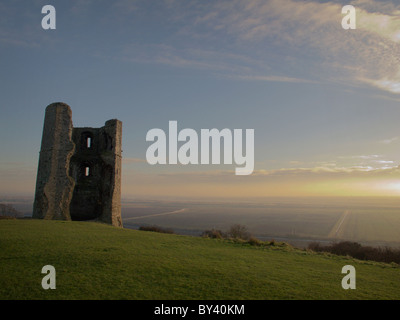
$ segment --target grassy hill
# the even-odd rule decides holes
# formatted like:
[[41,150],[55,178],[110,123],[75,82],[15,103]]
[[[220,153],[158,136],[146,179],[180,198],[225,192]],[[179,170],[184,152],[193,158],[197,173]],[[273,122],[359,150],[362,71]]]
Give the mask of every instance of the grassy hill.
[[[349,258],[304,251],[285,246],[256,247],[227,241],[116,228],[98,223],[34,220],[0,220],[0,299],[212,299],[400,299],[400,270],[399,265],[360,261]],[[355,266],[357,289],[345,291],[341,286],[343,266],[349,264]],[[44,265],[53,265],[56,270],[56,290],[44,290],[41,286],[42,277],[41,270]]]

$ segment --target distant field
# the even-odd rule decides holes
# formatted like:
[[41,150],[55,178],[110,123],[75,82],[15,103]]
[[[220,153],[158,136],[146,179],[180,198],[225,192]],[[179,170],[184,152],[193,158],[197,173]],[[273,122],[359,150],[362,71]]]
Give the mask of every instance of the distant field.
[[348,214],[344,218],[336,238],[343,239],[347,239],[356,241],[360,240],[373,242],[388,241],[400,241],[400,210],[396,208],[363,208],[361,209],[357,208],[352,210],[348,210]]
[[326,241],[339,240],[349,240],[374,245],[400,247],[400,200],[392,198],[359,198],[317,199],[268,199],[264,201],[252,202],[216,202],[212,203],[183,201],[179,202],[163,201],[125,203],[123,210],[124,226],[135,228],[141,225],[149,225],[153,224],[173,229],[184,233],[197,235],[207,229],[217,229],[226,230],[233,224],[241,224],[247,226],[252,234],[263,239],[274,238],[283,238],[287,240],[322,240]]
[[[165,300],[174,299],[227,300],[319,299],[400,299],[400,288],[399,283],[400,269],[398,265],[372,262],[300,250],[278,245],[263,247],[256,247],[229,241],[177,235],[173,235],[117,228],[99,223],[37,220],[0,220],[0,266],[0,300],[17,299],[112,299]],[[340,284],[344,276],[341,272],[344,265],[353,265],[356,270],[356,290],[344,290]],[[53,265],[56,271],[56,290],[44,290],[40,284],[44,275],[41,271],[44,265]]]

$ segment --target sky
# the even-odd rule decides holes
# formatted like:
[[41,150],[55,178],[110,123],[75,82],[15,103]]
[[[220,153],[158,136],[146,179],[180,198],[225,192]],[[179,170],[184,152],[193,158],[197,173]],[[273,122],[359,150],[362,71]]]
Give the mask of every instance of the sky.
[[[35,186],[45,107],[54,102],[64,102],[71,106],[74,127],[102,127],[107,120],[117,118],[123,122],[123,159],[122,198],[195,197],[211,198],[222,197],[315,196],[400,196],[400,4],[396,1],[361,0],[345,1],[257,0],[164,0],[156,1],[134,0],[29,1],[15,0],[0,1],[0,196],[34,196]],[[235,164],[216,165],[148,164],[145,153],[151,144],[146,138],[147,131],[159,127],[168,133],[168,121],[177,121],[178,129],[255,129],[255,162],[253,174],[244,176],[235,175]],[[352,4],[356,10],[356,29],[342,29],[342,8]],[[56,29],[42,29],[42,8],[51,4],[56,10]]]

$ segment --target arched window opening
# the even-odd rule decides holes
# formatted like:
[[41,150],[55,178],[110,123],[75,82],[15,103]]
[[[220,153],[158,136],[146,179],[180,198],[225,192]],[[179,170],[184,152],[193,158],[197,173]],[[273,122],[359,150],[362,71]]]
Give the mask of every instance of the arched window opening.
[[93,133],[89,132],[83,132],[81,135],[80,145],[82,150],[93,149],[94,145],[93,144]]
[[86,146],[89,150],[91,147],[92,143],[92,139],[89,135],[86,139]]

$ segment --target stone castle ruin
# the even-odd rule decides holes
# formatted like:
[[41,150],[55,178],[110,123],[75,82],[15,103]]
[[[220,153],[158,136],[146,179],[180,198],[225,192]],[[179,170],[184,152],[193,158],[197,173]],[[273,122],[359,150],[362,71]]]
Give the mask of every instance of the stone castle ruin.
[[121,154],[122,122],[116,119],[107,121],[103,127],[99,128],[84,127],[80,128],[74,128],[72,122],[72,110],[66,103],[52,103],[46,109],[37,175],[36,190],[33,211],[33,218],[85,221],[101,221],[115,226],[122,227],[121,208]]

